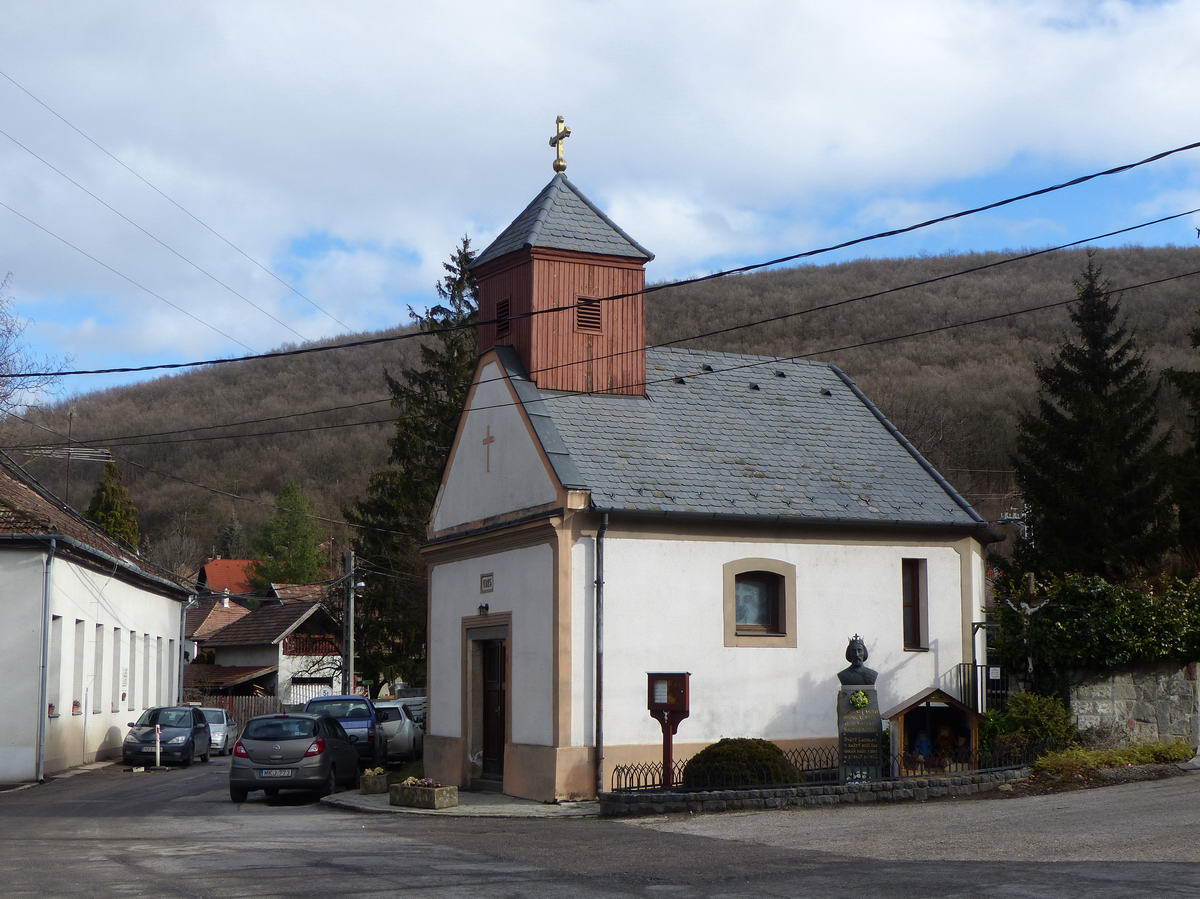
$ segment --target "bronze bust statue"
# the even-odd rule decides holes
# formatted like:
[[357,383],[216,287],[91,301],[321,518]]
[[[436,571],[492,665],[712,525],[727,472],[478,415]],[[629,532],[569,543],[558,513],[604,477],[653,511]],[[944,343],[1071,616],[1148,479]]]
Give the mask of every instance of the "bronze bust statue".
[[851,664],[846,668],[838,672],[838,679],[842,685],[874,685],[878,676],[878,672],[865,666],[865,662],[868,657],[868,652],[862,638],[857,634],[850,639],[844,656]]

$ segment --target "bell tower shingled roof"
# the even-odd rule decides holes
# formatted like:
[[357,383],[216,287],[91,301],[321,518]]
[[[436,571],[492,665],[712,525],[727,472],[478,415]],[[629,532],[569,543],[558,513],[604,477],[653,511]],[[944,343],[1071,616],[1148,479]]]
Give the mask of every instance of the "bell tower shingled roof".
[[497,345],[512,345],[537,387],[550,390],[644,395],[644,266],[654,255],[621,229],[560,171],[470,266],[479,284],[481,321],[479,334],[481,352]]

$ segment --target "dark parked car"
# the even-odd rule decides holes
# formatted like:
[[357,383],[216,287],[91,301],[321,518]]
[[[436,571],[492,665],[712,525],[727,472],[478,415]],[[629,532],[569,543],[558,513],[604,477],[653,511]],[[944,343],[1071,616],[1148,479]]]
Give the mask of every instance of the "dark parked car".
[[234,745],[229,780],[230,798],[236,802],[243,802],[251,790],[263,789],[268,797],[283,789],[319,791],[323,796],[333,793],[339,784],[354,786],[358,778],[358,754],[341,725],[334,718],[302,713],[290,713],[254,717],[246,724],[241,737]]
[[137,720],[129,723],[130,731],[123,741],[122,754],[124,763],[136,765],[153,764],[155,757],[155,727],[160,727],[161,760],[166,761],[177,761],[189,766],[196,757],[207,763],[211,752],[211,737],[209,725],[200,710],[192,707],[156,707],[145,710]]
[[350,695],[342,695],[316,698],[308,701],[303,712],[335,718],[343,727],[357,751],[361,763],[370,767],[384,765],[386,752],[386,739],[379,714],[372,701],[362,696]]

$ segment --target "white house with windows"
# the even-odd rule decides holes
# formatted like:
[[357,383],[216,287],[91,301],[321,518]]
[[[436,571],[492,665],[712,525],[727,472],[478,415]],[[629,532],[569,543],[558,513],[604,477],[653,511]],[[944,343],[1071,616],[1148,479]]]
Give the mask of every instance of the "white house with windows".
[[6,686],[0,706],[5,724],[0,730],[0,783],[27,782],[75,765],[119,755],[127,724],[148,707],[177,701],[184,611],[190,591],[147,567],[134,553],[119,545],[67,507],[7,458],[0,454],[0,604],[5,620],[0,632],[0,662]]
[[645,347],[641,288],[648,254],[559,174],[473,264],[480,287],[481,353],[429,526],[429,713],[425,743],[425,773],[446,783],[484,785],[540,801],[588,796],[609,787],[615,765],[660,759],[662,731],[646,710],[648,672],[691,672],[691,713],[676,735],[676,758],[685,758],[722,737],[761,737],[787,748],[836,741],[835,694],[848,636],[863,634],[878,672],[879,705],[887,708],[933,685],[954,692],[956,666],[980,653],[972,626],[983,606],[985,522],[836,366],[709,351]]

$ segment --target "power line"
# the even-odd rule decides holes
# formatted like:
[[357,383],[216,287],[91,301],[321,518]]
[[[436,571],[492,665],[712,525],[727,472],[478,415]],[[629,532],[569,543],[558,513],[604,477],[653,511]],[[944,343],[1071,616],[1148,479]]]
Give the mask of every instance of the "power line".
[[[234,500],[275,509],[275,503],[258,500],[188,479],[178,475],[156,469],[127,457],[112,454],[114,459],[163,478],[177,481],[208,492]],[[403,532],[374,526],[357,524],[306,512],[305,517],[315,520],[362,530],[367,530],[402,536],[408,536]],[[61,437],[66,436],[61,432],[24,417],[10,411],[11,416],[30,425]],[[76,445],[97,448],[82,441],[72,441]]]
[[[755,362],[707,371],[694,372],[688,377],[697,378],[707,375],[726,373],[776,363],[793,361],[917,337],[1066,306],[1078,302],[1077,297],[1019,309],[965,321],[818,350],[786,357],[763,357]],[[354,422],[228,435],[215,435],[167,440],[109,444],[109,446],[154,446],[215,440],[271,436],[389,423],[396,419],[385,418]],[[634,387],[641,387],[673,381],[679,375],[674,374],[661,378],[644,380],[611,387],[601,390],[554,394],[542,397],[534,402],[548,402],[581,396],[603,396]],[[1140,283],[1113,288],[1108,293],[1130,291],[1198,275],[1200,269]],[[511,407],[524,404],[519,401],[472,407],[472,411]],[[10,450],[19,450],[22,446],[10,446]]]
[[0,75],[131,174],[246,259],[296,295],[324,314],[347,331],[352,331],[351,327],[281,277],[273,270],[262,263],[215,229],[95,140],[4,71],[0,70]]
[[[252,348],[240,340],[209,323],[99,259],[68,240],[30,218],[2,201],[0,201],[0,206],[114,274],[187,316],[199,324],[253,353]],[[0,379],[14,379],[49,376],[43,373],[32,372],[23,374],[6,373],[0,374]]]
[[[864,236],[836,244],[693,278],[664,283],[596,299],[591,302],[606,302],[712,280],[814,256],[888,237],[896,236],[1074,186],[1102,177],[1118,174],[1200,146],[1200,141],[1155,154],[1142,160],[1075,178],[1065,182],[907,226]],[[256,359],[275,358],[359,347],[475,328],[485,324],[496,324],[496,319],[472,321],[446,327],[406,332],[401,334],[342,343],[234,357],[141,366],[129,366],[101,369],[27,373],[22,377],[54,377],[141,372],[233,363]],[[573,303],[508,316],[509,321],[574,309]],[[17,377],[16,375],[0,374],[0,379]]]
[[[778,315],[683,337],[641,348],[613,352],[589,359],[556,364],[531,371],[530,376],[544,372],[600,359],[609,358],[709,337],[842,306],[991,269],[1180,218],[1200,211],[1200,207],[1190,210],[1062,244],[1025,253],[865,294]],[[389,402],[391,396],[378,399],[262,418],[157,432],[89,438],[90,442],[129,446],[149,445],[145,443],[110,443],[114,441],[142,441],[146,438],[276,421],[288,418],[338,411]],[[316,426],[306,429],[285,429],[244,436],[264,436],[310,430],[325,430],[369,424],[387,423],[395,420],[390,417],[356,422]],[[504,379],[499,376],[467,383],[468,387]],[[225,439],[244,435],[216,435],[196,440]],[[10,448],[27,448],[23,445]]]
[[165,242],[141,225],[130,218],[7,132],[0,128],[0,134],[22,149],[100,204],[184,262],[191,266],[230,293],[248,304],[301,339],[306,341],[310,339],[265,309]]

